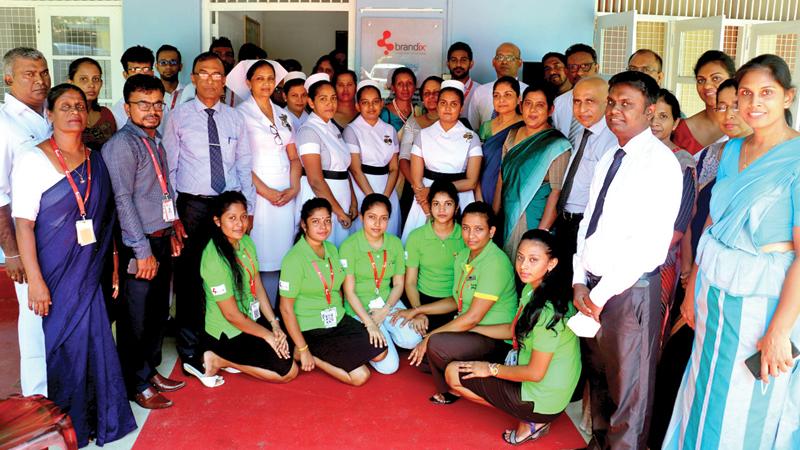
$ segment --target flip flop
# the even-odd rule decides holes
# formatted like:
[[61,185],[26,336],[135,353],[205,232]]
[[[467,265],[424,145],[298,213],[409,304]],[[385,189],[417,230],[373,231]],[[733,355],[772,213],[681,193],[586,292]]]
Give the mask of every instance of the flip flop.
[[224,367],[221,369],[228,373],[233,374],[237,374],[241,373],[241,371],[235,368],[231,367]]
[[550,429],[550,423],[545,424],[537,429],[534,422],[527,422],[530,428],[531,434],[523,439],[518,441],[516,437],[516,430],[507,430],[503,433],[502,437],[505,442],[514,446],[539,439],[548,433]]
[[225,382],[224,378],[218,375],[206,376],[202,373],[198,371],[195,367],[187,363],[183,363],[183,370],[193,376],[197,378],[203,385],[209,388],[213,388],[221,386]]
[[441,394],[444,398],[444,400],[437,399],[435,395],[430,397],[429,400],[431,403],[439,405],[446,405],[451,404],[455,402],[461,398],[461,397],[453,394],[449,392],[446,392]]

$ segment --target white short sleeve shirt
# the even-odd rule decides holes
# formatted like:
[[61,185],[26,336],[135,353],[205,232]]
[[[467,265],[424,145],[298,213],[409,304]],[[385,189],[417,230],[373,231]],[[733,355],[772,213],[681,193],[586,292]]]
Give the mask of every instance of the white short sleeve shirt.
[[332,121],[325,122],[313,112],[298,132],[296,138],[299,156],[314,154],[320,155],[322,169],[332,171],[347,171],[350,165],[350,150],[345,143],[341,134]]
[[482,157],[482,151],[481,143],[476,133],[466,127],[460,122],[447,131],[443,129],[439,120],[429,127],[422,130],[412,147],[411,154],[423,158],[427,170],[443,173],[462,173],[466,171],[468,159],[475,156]]
[[344,139],[351,153],[359,153],[362,163],[369,166],[384,167],[389,164],[394,155],[399,153],[399,144],[397,134],[394,128],[380,118],[374,126],[370,125],[360,114],[344,131]]

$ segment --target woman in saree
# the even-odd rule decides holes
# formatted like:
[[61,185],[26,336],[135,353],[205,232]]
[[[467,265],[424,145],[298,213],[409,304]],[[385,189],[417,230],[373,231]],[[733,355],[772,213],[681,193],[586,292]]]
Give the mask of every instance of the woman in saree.
[[72,419],[80,447],[86,446],[92,438],[100,445],[119,439],[137,427],[129,404],[105,305],[101,284],[103,267],[111,262],[112,230],[116,219],[110,178],[100,154],[89,150],[81,139],[88,120],[88,102],[82,90],[75,85],[61,84],[50,90],[47,101],[47,115],[53,126],[53,137],[19,154],[13,169],[12,203],[21,258],[28,277],[29,307],[41,317],[45,336],[48,389],[48,397]]
[[[739,109],[744,121],[755,131],[750,136],[731,140],[726,146],[720,162],[706,229],[702,235],[681,313],[695,332],[692,354],[687,366],[664,443],[664,449],[697,448],[756,449],[800,448],[800,435],[797,431],[800,418],[800,369],[793,357],[792,346],[800,342],[800,263],[794,258],[800,247],[800,134],[787,125],[784,114],[796,96],[788,66],[780,57],[766,54],[754,58],[737,71]],[[757,364],[752,373],[745,361],[753,355]]]
[[509,131],[504,145],[500,176],[497,182],[497,192],[503,193],[494,197],[493,208],[497,214],[502,209],[504,213],[505,225],[503,236],[504,248],[507,254],[513,257],[521,237],[528,229],[535,228],[549,230],[556,218],[556,207],[566,169],[569,161],[571,145],[568,139],[560,132],[549,124],[548,120],[553,111],[553,95],[550,88],[540,83],[534,83],[525,90],[522,99],[522,109],[523,123],[514,127]]

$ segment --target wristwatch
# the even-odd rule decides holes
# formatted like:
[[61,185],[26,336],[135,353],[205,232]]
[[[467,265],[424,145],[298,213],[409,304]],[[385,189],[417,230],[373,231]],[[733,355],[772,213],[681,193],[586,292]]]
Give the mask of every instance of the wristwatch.
[[491,376],[495,377],[497,376],[499,372],[499,368],[497,363],[493,363],[489,365],[489,369]]

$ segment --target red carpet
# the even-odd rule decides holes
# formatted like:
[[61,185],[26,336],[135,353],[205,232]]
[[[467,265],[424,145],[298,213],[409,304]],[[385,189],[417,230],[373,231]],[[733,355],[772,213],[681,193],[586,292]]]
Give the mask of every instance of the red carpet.
[[19,376],[19,352],[17,327],[18,311],[18,305],[13,283],[6,274],[4,266],[0,264],[0,399],[4,398],[13,393],[20,393]]
[[[465,449],[510,448],[501,438],[502,430],[515,426],[516,421],[504,413],[463,400],[448,406],[433,405],[427,400],[434,390],[429,376],[403,363],[398,373],[388,376],[374,374],[365,386],[355,388],[344,385],[318,371],[302,375],[287,385],[275,385],[257,381],[243,374],[225,374],[226,384],[216,389],[205,388],[195,379],[188,379],[188,387],[169,395],[175,406],[165,410],[151,411],[134,449],[160,449],[315,448],[381,449],[408,448]],[[556,422],[547,436],[524,447],[542,449],[571,449],[584,447],[585,443],[565,413]],[[177,367],[172,378],[186,379]]]

